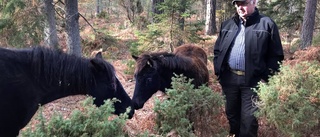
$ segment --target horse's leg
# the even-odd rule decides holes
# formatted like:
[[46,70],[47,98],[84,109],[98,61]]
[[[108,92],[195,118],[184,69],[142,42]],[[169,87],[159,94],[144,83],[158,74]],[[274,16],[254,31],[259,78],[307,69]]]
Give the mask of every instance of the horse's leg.
[[[14,104],[15,100],[11,98],[13,97],[1,91],[8,91],[6,90],[2,90],[0,86],[0,92],[2,96],[0,96],[1,97],[0,102],[0,137],[14,137],[18,136],[20,128],[19,129],[19,124],[20,126],[21,122],[19,122],[19,116],[24,115],[24,113],[20,113],[20,115],[16,110],[20,109],[20,107],[16,107]],[[19,102],[19,100],[15,101],[17,102]]]
[[1,108],[0,109],[0,117],[0,137],[17,137],[21,128],[23,128],[25,124],[30,120],[26,119],[26,115],[27,115],[25,111],[17,111],[18,109],[25,110],[21,107],[15,107],[17,106],[10,107],[12,106],[6,106],[7,109]]
[[[20,129],[22,129],[30,120],[38,109],[38,104],[35,102],[39,102],[37,98],[35,97],[34,96],[35,92],[34,94],[31,90],[26,89],[22,90],[17,88],[12,88],[12,90],[7,89],[3,90],[2,90],[0,86],[0,92],[2,93],[0,97],[2,97],[0,101],[0,137],[14,137],[18,136]],[[11,94],[7,94],[12,92],[13,91],[15,92]],[[4,91],[12,91],[10,92],[2,92]],[[24,94],[27,93],[29,94]]]

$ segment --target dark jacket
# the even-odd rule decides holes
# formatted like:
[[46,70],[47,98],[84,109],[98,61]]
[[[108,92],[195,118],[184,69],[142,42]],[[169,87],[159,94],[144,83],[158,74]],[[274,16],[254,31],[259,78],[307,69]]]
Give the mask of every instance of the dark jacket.
[[[279,70],[279,63],[284,59],[283,50],[279,34],[278,28],[274,21],[270,18],[266,16],[259,14],[257,7],[254,13],[248,17],[245,26],[245,73],[246,85],[254,86],[262,79],[268,82],[268,77],[274,74],[274,72]],[[217,40],[214,46],[214,66],[215,74],[219,77],[224,77],[220,75],[227,69],[228,57],[237,33],[240,26],[238,26],[240,20],[239,15],[236,14],[235,16],[228,20],[224,21],[221,25],[220,32]]]

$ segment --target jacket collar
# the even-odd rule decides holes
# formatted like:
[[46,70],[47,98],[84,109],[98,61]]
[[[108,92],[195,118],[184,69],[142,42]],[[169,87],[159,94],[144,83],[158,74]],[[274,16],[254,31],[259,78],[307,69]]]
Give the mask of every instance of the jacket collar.
[[[246,17],[246,26],[250,26],[250,25],[254,24],[259,17],[260,13],[259,15],[259,11],[256,7],[255,10],[250,16]],[[239,13],[235,13],[234,17],[233,15],[233,19],[238,25],[240,22],[240,18],[238,14]]]

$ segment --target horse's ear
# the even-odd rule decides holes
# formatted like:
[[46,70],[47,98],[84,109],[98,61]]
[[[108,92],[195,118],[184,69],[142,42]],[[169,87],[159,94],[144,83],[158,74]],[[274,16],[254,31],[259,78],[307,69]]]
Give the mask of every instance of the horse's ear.
[[136,60],[140,57],[133,55],[132,55],[132,57],[135,61]]
[[98,52],[95,56],[95,58],[99,58],[102,59],[103,57],[102,56],[102,52]]
[[97,57],[90,60],[91,66],[93,68],[96,70],[101,70],[105,69],[105,65],[103,61],[101,59],[97,59],[97,58],[101,58],[96,56]]

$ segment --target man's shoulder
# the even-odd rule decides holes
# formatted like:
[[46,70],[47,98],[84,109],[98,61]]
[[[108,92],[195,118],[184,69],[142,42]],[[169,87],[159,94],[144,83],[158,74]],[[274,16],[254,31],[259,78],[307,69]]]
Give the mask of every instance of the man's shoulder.
[[265,26],[263,27],[267,26],[273,28],[277,26],[275,22],[271,17],[261,14],[259,16],[259,21],[257,21],[257,25],[261,26]]
[[265,14],[260,14],[260,20],[266,22],[274,23],[273,19],[268,16],[264,15]]
[[230,18],[222,22],[222,26],[228,26],[236,24],[235,21],[234,17]]
[[224,21],[222,22],[224,23],[235,22],[235,17],[233,15],[232,17],[227,19]]

